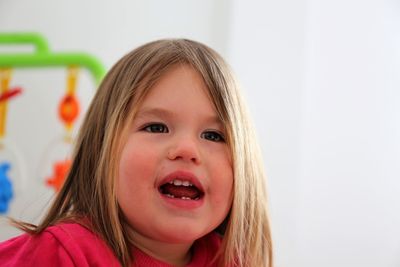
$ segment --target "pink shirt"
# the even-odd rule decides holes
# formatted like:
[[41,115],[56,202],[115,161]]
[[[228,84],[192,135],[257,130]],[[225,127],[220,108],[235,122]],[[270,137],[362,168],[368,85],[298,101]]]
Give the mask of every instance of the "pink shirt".
[[[120,266],[119,262],[104,241],[88,229],[76,223],[65,223],[55,226],[49,227],[42,234],[35,236],[24,234],[6,241],[0,244],[0,265],[4,267],[19,266],[41,267],[54,266],[66,267],[70,266],[89,267],[87,266],[105,267]],[[186,267],[214,267],[210,263],[221,244],[221,240],[217,234],[212,233],[195,242],[192,259]],[[157,267],[172,267],[171,265],[164,263],[153,258],[138,249],[134,249],[133,252],[135,260],[134,266]]]

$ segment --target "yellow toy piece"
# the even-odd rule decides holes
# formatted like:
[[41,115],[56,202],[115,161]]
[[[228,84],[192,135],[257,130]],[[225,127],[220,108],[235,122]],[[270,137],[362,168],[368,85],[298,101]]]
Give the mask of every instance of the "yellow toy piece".
[[[5,69],[0,69],[0,93],[2,94],[7,93],[9,87],[9,83],[11,78],[11,69],[7,68]],[[0,138],[3,138],[5,135],[6,120],[7,114],[7,102],[9,101],[3,101],[1,102],[0,103]]]

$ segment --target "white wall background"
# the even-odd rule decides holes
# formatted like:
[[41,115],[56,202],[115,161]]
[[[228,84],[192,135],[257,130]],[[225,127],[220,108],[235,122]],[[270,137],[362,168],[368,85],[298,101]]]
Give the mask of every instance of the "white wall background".
[[[267,172],[277,267],[296,267],[400,267],[400,261],[400,146],[400,3],[394,0],[338,1],[305,0],[229,1],[195,0],[151,1],[53,1],[47,0],[25,1],[0,0],[0,32],[15,31],[37,31],[47,37],[53,51],[86,51],[99,57],[108,68],[122,55],[142,43],[162,37],[187,37],[207,43],[221,53],[232,65],[242,83],[262,144]],[[65,86],[65,70],[51,70],[15,70],[13,85],[21,84],[25,89],[24,95],[10,102],[8,132],[10,137],[24,153],[28,175],[23,196],[13,202],[10,215],[22,219],[37,221],[45,205],[51,197],[51,191],[45,188],[36,174],[45,147],[63,131],[55,112]],[[89,74],[84,71],[80,83],[80,96],[84,105],[88,103],[95,88]],[[0,241],[18,233],[2,221],[0,225]]]

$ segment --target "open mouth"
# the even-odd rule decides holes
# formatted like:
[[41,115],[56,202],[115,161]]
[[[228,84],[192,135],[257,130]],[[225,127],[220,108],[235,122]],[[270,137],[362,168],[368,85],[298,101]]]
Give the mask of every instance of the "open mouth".
[[199,200],[204,196],[204,192],[199,188],[188,180],[176,178],[176,179],[171,180],[161,185],[159,188],[160,193],[170,198],[186,200]]

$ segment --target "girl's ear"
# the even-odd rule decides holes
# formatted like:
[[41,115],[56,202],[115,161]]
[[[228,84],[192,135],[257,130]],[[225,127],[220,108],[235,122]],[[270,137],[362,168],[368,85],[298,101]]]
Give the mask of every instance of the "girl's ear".
[[216,232],[222,236],[226,235],[225,234],[226,229],[229,222],[230,218],[231,211],[229,211],[228,215],[226,217],[223,221],[215,230],[215,232]]

